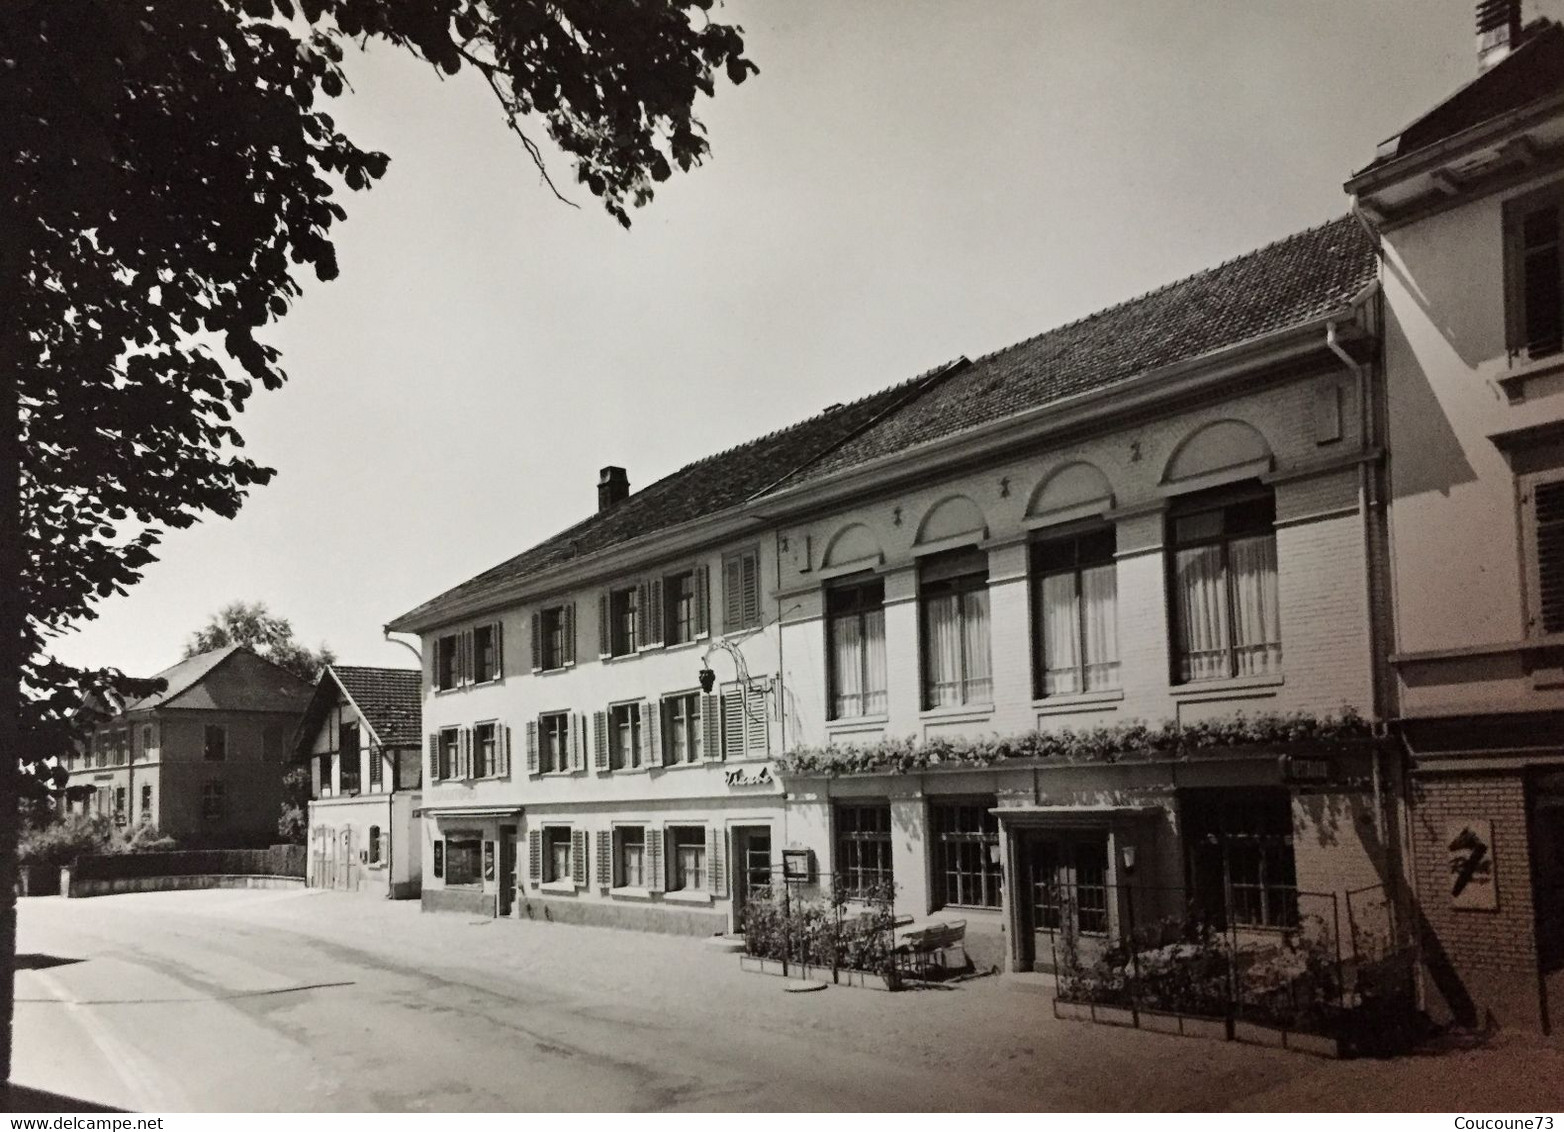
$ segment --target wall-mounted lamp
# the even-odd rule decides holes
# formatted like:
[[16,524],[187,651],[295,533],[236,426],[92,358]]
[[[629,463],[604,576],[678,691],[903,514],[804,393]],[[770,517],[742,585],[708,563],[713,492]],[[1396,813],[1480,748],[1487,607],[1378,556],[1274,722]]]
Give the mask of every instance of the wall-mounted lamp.
[[1124,870],[1127,875],[1133,874],[1136,862],[1136,846],[1132,844],[1126,844],[1122,846],[1121,855]]
[[703,666],[699,671],[698,676],[699,685],[703,693],[710,694],[715,685],[716,675],[712,668]]

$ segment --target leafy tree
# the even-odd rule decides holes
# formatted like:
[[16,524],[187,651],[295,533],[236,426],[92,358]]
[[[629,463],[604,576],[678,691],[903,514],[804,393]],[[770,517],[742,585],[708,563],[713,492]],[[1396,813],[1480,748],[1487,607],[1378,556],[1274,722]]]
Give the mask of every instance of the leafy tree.
[[284,798],[280,808],[277,830],[281,842],[288,844],[303,844],[307,841],[308,819],[308,806],[311,788],[311,773],[308,766],[297,766],[288,770],[283,776],[282,783]]
[[264,603],[233,602],[212,616],[207,625],[192,635],[185,647],[184,654],[186,658],[231,645],[244,646],[309,682],[314,682],[324,668],[337,658],[324,643],[315,651],[294,640],[292,627],[287,619],[272,616]]
[[[278,352],[257,335],[301,293],[295,272],[307,268],[324,281],[338,274],[330,227],[345,216],[338,191],[364,189],[386,172],[388,156],[362,150],[340,131],[324,106],[346,90],[341,64],[347,47],[378,41],[408,51],[444,74],[475,70],[552,189],[535,130],[554,140],[582,184],[621,225],[674,168],[688,170],[708,153],[694,100],[752,72],[739,28],[710,20],[707,0],[0,0],[0,202],[0,745],[0,814],[13,813],[23,776],[34,785],[64,781],[51,756],[67,742],[73,709],[87,693],[110,684],[127,696],[155,690],[112,669],[78,671],[46,656],[45,641],[136,581],[167,529],[185,528],[206,514],[232,517],[248,492],[273,474],[245,457],[233,419],[256,387],[276,388],[285,380]],[[13,829],[0,835],[0,1080],[9,1080],[16,839]]]

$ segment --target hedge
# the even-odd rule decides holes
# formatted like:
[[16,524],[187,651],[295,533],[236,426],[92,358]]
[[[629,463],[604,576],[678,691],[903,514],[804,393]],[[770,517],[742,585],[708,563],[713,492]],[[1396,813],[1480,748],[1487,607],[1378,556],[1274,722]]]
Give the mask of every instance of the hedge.
[[203,875],[236,875],[305,877],[305,846],[293,845],[277,845],[267,849],[221,849],[80,856],[72,866],[73,879],[92,880],[111,880],[150,877]]

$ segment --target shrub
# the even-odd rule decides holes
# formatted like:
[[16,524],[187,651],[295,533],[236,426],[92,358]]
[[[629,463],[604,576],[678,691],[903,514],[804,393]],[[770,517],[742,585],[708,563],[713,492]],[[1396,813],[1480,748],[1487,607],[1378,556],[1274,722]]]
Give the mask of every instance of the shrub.
[[80,856],[107,852],[114,837],[113,826],[107,818],[98,815],[70,814],[45,825],[24,829],[19,838],[18,850],[20,865],[63,867],[69,865]]

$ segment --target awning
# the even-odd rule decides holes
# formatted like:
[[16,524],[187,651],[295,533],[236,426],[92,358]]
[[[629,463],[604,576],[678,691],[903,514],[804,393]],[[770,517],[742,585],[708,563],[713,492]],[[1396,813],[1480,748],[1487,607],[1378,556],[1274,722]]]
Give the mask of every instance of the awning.
[[415,809],[412,814],[417,817],[450,818],[516,818],[522,814],[522,807],[518,806],[451,805],[447,806],[428,806]]

